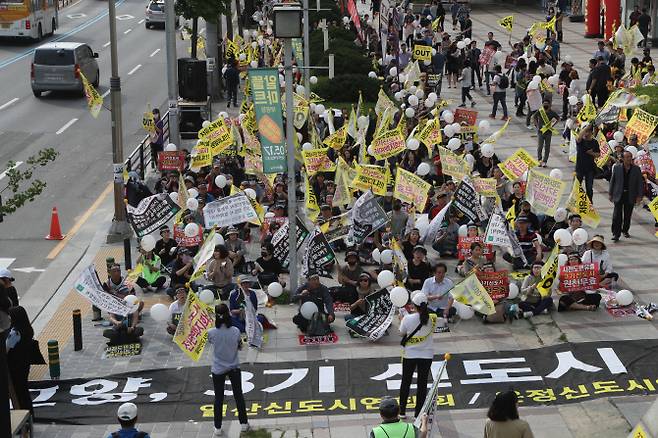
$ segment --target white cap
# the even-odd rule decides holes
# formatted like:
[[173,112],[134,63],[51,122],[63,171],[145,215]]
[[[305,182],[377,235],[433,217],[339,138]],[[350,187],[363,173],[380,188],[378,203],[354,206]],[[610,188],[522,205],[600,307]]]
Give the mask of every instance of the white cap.
[[124,403],[119,407],[117,412],[117,416],[120,420],[129,421],[135,419],[137,416],[137,406],[133,403]]
[[15,281],[10,270],[5,268],[1,268],[3,269],[0,269],[0,278],[6,278],[12,281]]
[[413,298],[412,296],[412,301],[416,306],[420,306],[421,304],[429,302],[428,301],[428,299],[425,293],[421,292],[414,294]]

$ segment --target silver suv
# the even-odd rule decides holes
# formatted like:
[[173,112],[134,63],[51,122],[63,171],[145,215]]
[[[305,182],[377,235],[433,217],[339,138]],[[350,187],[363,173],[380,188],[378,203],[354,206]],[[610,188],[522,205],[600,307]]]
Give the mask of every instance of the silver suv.
[[47,43],[35,49],[31,66],[31,87],[34,95],[39,98],[43,91],[75,91],[84,95],[84,89],[80,73],[86,77],[95,88],[99,86],[99,69],[97,61],[98,55],[86,43],[70,42],[57,42],[55,43]]
[[[145,15],[145,27],[148,29],[154,26],[160,26],[164,29],[166,20],[165,17],[165,2],[160,0],[150,1],[146,8]],[[179,18],[180,17],[176,16],[176,27],[180,26],[179,25]]]

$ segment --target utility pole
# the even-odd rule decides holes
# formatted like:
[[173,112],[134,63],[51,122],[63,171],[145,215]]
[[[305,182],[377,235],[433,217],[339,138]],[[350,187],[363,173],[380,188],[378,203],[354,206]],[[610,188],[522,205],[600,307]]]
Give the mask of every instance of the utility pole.
[[218,23],[206,20],[206,43],[205,48],[208,70],[208,93],[213,101],[219,98],[218,74],[217,76],[218,68]]
[[295,165],[295,139],[294,114],[293,91],[292,58],[292,38],[284,38],[284,66],[285,88],[286,110],[286,126],[288,193],[289,249],[290,297],[296,291],[298,286],[297,243],[297,230],[296,217],[297,213],[296,198]]
[[176,26],[175,5],[174,0],[165,0],[165,21],[167,69],[168,96],[169,130],[169,142],[174,144],[180,147],[180,139],[178,113],[177,67],[176,40]]
[[118,71],[116,20],[115,0],[109,0],[108,5],[111,63],[110,91],[111,101],[111,114],[113,165],[114,195],[114,218],[107,237],[107,243],[114,243],[131,238],[131,230],[126,220],[126,209],[124,201],[123,158],[122,117],[121,92],[121,83]]
[[303,0],[302,8],[303,12],[303,52],[304,66],[305,70],[303,73],[305,93],[305,98],[308,100],[310,97],[310,50],[310,45],[309,30],[310,26],[309,19],[309,0]]

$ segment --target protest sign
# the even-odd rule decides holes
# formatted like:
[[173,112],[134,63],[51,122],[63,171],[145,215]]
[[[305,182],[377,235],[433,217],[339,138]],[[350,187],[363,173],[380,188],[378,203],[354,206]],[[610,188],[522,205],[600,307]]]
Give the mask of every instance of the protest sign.
[[316,227],[311,233],[308,239],[306,250],[303,257],[302,266],[302,275],[307,277],[313,274],[331,278],[330,274],[325,268],[325,266],[335,260],[335,255],[329,243],[321,231]]
[[137,342],[133,343],[116,345],[110,345],[106,346],[104,354],[104,358],[130,357],[139,355],[141,352],[142,346],[141,342]]
[[[248,295],[244,300],[245,308],[245,331],[248,343],[252,347],[260,349],[263,343],[263,329],[262,325],[257,318],[257,311]],[[239,293],[244,293],[241,289]]]
[[293,94],[294,102],[293,123],[296,129],[301,130],[307,120],[309,112],[309,102],[304,99],[304,97],[296,93]]
[[439,118],[435,118],[427,122],[425,125],[415,137],[417,139],[427,146],[428,152],[431,156],[431,151],[433,146],[442,142],[442,137]]
[[624,134],[626,138],[630,138],[633,133],[637,135],[639,145],[642,145],[647,142],[653,132],[658,124],[658,115],[653,115],[639,108],[634,108],[633,115],[626,125]]
[[349,212],[346,212],[331,218],[320,226],[321,230],[327,239],[330,243],[334,241],[339,240],[344,238],[348,235],[350,227]]
[[564,265],[560,267],[559,276],[560,281],[559,288],[561,292],[578,292],[588,290],[596,290],[599,286],[599,281],[598,264],[594,263],[583,263],[575,265]]
[[213,227],[205,239],[201,247],[197,253],[193,258],[193,266],[194,270],[192,275],[189,281],[193,281],[201,276],[203,271],[205,271],[205,264],[211,259],[214,252],[215,246],[215,240],[216,232]]
[[522,148],[519,148],[514,154],[509,157],[503,162],[498,164],[498,166],[507,178],[511,181],[519,179],[525,172],[534,167],[538,166],[539,162],[532,157],[529,153]]
[[414,60],[424,61],[431,60],[432,52],[432,47],[425,45],[415,44],[413,49],[412,56]]
[[220,116],[218,119],[212,122],[206,127],[199,130],[198,135],[199,139],[202,139],[208,146],[213,156],[220,154],[224,150],[233,144],[234,139],[230,128],[226,123],[223,117]]
[[374,196],[372,192],[368,190],[357,199],[352,209],[350,218],[352,226],[348,235],[348,239],[352,242],[357,245],[361,244],[366,237],[383,226],[388,222],[388,217],[383,209]]
[[595,158],[595,164],[602,170],[608,160],[610,154],[613,152],[608,143],[607,139],[603,133],[600,130],[596,138],[599,145],[599,150],[600,154],[598,158]]
[[599,126],[602,124],[609,124],[616,123],[618,120],[620,112],[620,108],[614,105],[606,105],[598,114],[594,121],[595,126]]
[[515,15],[510,15],[502,18],[498,20],[498,24],[502,27],[504,28],[511,33],[513,28],[514,16]]
[[458,259],[463,260],[471,256],[471,245],[474,243],[480,243],[483,248],[483,254],[487,260],[494,260],[495,252],[492,244],[485,244],[484,242],[485,236],[459,236],[457,245]]
[[398,166],[393,197],[414,206],[417,210],[422,211],[424,210],[429,190],[431,188],[431,184],[425,181],[420,177],[399,167]]
[[508,235],[508,226],[506,221],[501,214],[492,214],[488,221],[484,242],[488,244],[505,248],[511,247]]
[[653,199],[648,205],[649,208],[656,221],[658,222],[658,196],[657,196],[653,198]]
[[378,160],[384,160],[389,158],[398,154],[406,149],[405,138],[397,127],[396,129],[385,131],[372,140],[371,149],[372,155]]
[[395,312],[394,307],[390,299],[390,295],[388,289],[382,289],[365,297],[366,305],[366,314],[347,321],[346,325],[348,329],[359,335],[367,338],[372,341],[375,341],[382,337],[391,323]]
[[443,174],[451,176],[457,181],[461,181],[465,176],[470,175],[470,171],[466,162],[461,158],[451,151],[443,147],[439,147],[439,152],[442,171]]
[[509,282],[508,271],[506,270],[491,272],[476,270],[476,276],[489,295],[491,299],[495,304],[506,298],[509,294]]
[[206,227],[216,226],[220,228],[245,222],[249,222],[255,219],[258,220],[258,215],[246,194],[240,192],[233,195],[208,203],[203,209],[204,220]]
[[439,212],[432,220],[427,228],[425,235],[423,236],[421,230],[421,240],[430,244],[432,244],[443,224],[446,215],[452,203],[450,200]]
[[186,247],[187,248],[191,247],[195,247],[201,244],[203,240],[203,229],[200,225],[198,228],[198,232],[193,236],[189,237],[185,235],[184,230],[184,224],[180,223],[175,223],[173,227],[173,238],[176,242],[178,246]]
[[475,273],[471,273],[462,281],[454,286],[451,292],[454,299],[464,304],[470,305],[474,310],[485,315],[490,315],[496,312],[494,303],[489,295],[478,279]]
[[185,159],[186,155],[184,151],[159,151],[157,158],[157,167],[159,171],[182,171],[185,167]]
[[208,339],[208,330],[216,325],[214,320],[215,314],[214,309],[202,302],[195,293],[188,293],[186,302],[177,327],[173,340],[193,361],[197,362],[202,354]]
[[545,214],[549,216],[553,216],[559,206],[562,195],[566,188],[566,182],[550,177],[530,168],[527,180],[525,195],[527,200],[533,208],[535,212]]
[[106,312],[122,316],[126,316],[133,312],[133,307],[125,302],[123,299],[104,290],[93,265],[90,265],[84,269],[76,281],[73,288],[95,306]]
[[454,123],[459,123],[461,126],[464,122],[468,126],[476,126],[478,112],[477,110],[462,108],[457,108],[454,112]]
[[496,51],[495,49],[494,49],[490,46],[485,46],[484,50],[481,53],[478,61],[480,65],[485,66],[487,66],[490,62]]
[[470,182],[469,178],[464,178],[458,186],[453,196],[453,206],[464,214],[473,222],[477,222],[487,219],[481,207],[479,196]]
[[337,130],[332,134],[326,137],[323,142],[326,145],[336,150],[340,150],[346,142],[348,133],[348,125],[346,122],[341,128]]
[[484,178],[476,177],[472,179],[472,183],[477,193],[482,196],[489,197],[494,197],[498,196],[497,187],[497,182],[495,178]]
[[286,147],[283,126],[279,84],[279,75],[276,68],[248,68],[248,75],[251,86],[251,95],[254,107],[256,122],[261,143],[262,156],[264,173],[278,173],[283,172],[287,169],[286,158]]
[[336,186],[334,194],[333,204],[339,206],[347,206],[352,200],[352,194],[349,188],[350,183],[357,176],[357,171],[350,166],[342,157],[339,157],[336,171],[335,180]]
[[387,190],[386,169],[385,167],[373,165],[362,165],[358,166],[355,178],[351,182],[349,186],[361,190],[372,190],[373,193],[380,196],[384,196]]
[[200,169],[204,167],[212,165],[212,155],[209,147],[200,144],[195,146],[191,154],[190,167],[192,169]]
[[577,178],[574,178],[573,187],[567,202],[567,209],[572,212],[580,215],[583,223],[593,228],[597,227],[600,221],[600,217],[598,213],[592,205],[586,192],[579,182]]
[[260,155],[250,154],[252,153],[246,153],[244,160],[244,166],[246,174],[256,175],[263,172],[262,159]]
[[[273,257],[275,258],[281,263],[282,267],[287,268],[289,264],[289,225],[287,219],[274,234],[271,241],[274,248]],[[296,222],[297,226],[296,231],[296,251],[299,251],[309,234],[308,230],[300,219],[296,216]]]
[[181,208],[169,197],[167,193],[162,193],[142,199],[136,208],[126,204],[127,217],[137,236],[141,237],[150,233],[158,229],[169,221]]
[[103,104],[103,97],[94,87],[87,79],[84,74],[78,70],[79,75],[82,80],[84,93],[87,100],[88,108],[93,118],[97,118],[99,114]]
[[150,106],[149,104],[149,109],[145,112],[143,113],[142,122],[142,128],[147,132],[151,134],[155,133],[156,129],[154,117],[152,110],[151,111]]
[[318,172],[323,172],[334,171],[336,167],[334,163],[329,158],[327,154],[329,148],[318,148],[320,149],[302,150],[303,161],[308,175],[311,176]]
[[656,170],[655,165],[650,155],[648,154],[638,155],[634,161],[637,166],[640,167],[641,172],[655,179],[656,174]]
[[381,116],[387,108],[392,113],[397,112],[397,108],[394,103],[383,90],[381,87],[378,94],[378,99],[375,106],[375,112],[377,116]]
[[560,250],[559,245],[555,245],[548,258],[544,264],[541,271],[541,280],[537,283],[536,288],[540,293],[542,297],[547,297],[551,295],[554,282],[557,276],[559,265],[558,257]]

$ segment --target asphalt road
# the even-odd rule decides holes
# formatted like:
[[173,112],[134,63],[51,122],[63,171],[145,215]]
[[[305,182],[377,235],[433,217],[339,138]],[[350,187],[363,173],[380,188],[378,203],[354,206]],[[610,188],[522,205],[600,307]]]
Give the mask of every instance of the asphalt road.
[[[89,114],[84,97],[63,93],[46,93],[38,100],[31,92],[29,76],[32,50],[40,44],[0,40],[0,161],[0,166],[4,167],[9,160],[24,161],[43,147],[54,147],[60,154],[56,161],[36,171],[34,176],[48,183],[47,188],[39,198],[6,218],[0,225],[0,267],[8,267],[13,270],[19,292],[27,290],[41,272],[19,272],[16,268],[46,269],[50,261],[47,256],[58,242],[45,240],[44,235],[48,234],[52,207],[57,206],[62,227],[65,234],[103,192],[112,178],[112,158],[110,112],[104,108],[96,120]],[[165,32],[161,29],[146,29],[143,22],[146,0],[118,0],[117,5],[117,21],[119,72],[122,83],[124,157],[128,155],[145,135],[141,127],[141,117],[148,104],[162,108],[166,106],[167,93],[165,43]],[[99,92],[109,94],[110,61],[109,32],[106,1],[83,0],[60,11],[60,27],[50,40],[87,42],[99,55],[98,60],[101,78]],[[179,55],[188,51],[182,46],[190,43],[178,39]],[[109,95],[105,99],[105,106],[110,107]],[[0,178],[0,188],[6,186]]]

